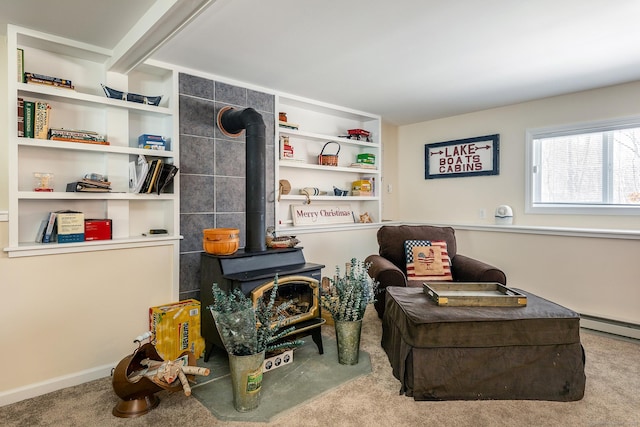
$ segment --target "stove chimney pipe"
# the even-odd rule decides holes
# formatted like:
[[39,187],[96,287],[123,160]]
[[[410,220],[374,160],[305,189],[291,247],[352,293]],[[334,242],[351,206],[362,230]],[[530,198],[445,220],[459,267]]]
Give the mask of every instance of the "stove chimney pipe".
[[265,183],[266,163],[266,155],[265,126],[262,116],[252,108],[247,108],[243,110],[235,110],[231,107],[223,107],[217,115],[217,125],[226,136],[237,137],[246,129],[246,238],[245,252],[266,251],[265,224],[265,213],[266,191]]

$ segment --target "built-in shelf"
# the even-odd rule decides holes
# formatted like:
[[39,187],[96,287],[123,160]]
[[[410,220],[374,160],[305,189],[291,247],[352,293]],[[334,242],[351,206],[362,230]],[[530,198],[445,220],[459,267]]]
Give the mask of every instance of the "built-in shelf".
[[[354,229],[360,227],[379,226],[381,219],[381,201],[380,195],[382,157],[381,142],[381,121],[380,116],[293,96],[276,96],[276,111],[287,114],[287,123],[297,125],[297,129],[281,126],[278,116],[275,121],[277,149],[275,155],[276,170],[274,183],[276,192],[279,196],[276,205],[276,233],[289,234],[329,230]],[[358,222],[309,226],[293,225],[292,208],[305,204],[310,200],[299,191],[308,187],[318,189],[323,195],[309,197],[313,205],[344,208],[351,210],[356,221],[366,213],[373,219],[373,223],[362,224]],[[371,181],[375,187],[373,196],[334,196],[334,188],[351,192],[353,182],[365,179]],[[376,169],[357,167],[352,167],[351,163],[357,163],[357,154],[366,154],[374,155]],[[347,138],[349,129],[362,129],[370,132],[370,141]],[[318,157],[321,153],[325,155],[337,155],[337,166],[322,165]],[[285,158],[281,152],[285,139],[293,148],[293,159]],[[289,194],[280,194],[280,180],[287,180],[291,186]]]
[[[5,250],[10,257],[41,255],[167,244],[176,245],[181,238],[179,230],[179,176],[168,193],[138,194],[130,192],[130,168],[142,154],[147,160],[158,159],[179,166],[179,148],[177,116],[177,71],[154,63],[144,63],[124,75],[106,69],[111,51],[84,43],[12,25],[7,25],[8,95],[8,118],[7,137],[9,148],[9,212],[9,244]],[[86,219],[111,219],[113,239],[60,244],[54,243],[36,244],[36,235],[41,223],[50,213],[60,210],[72,210],[84,213]],[[56,141],[18,136],[18,98],[28,101],[47,102],[50,108],[49,128],[87,130],[105,135],[109,145]],[[23,82],[18,78],[17,49],[24,51],[24,71],[71,80],[75,89],[70,89]],[[67,183],[78,181],[92,173],[103,175],[111,182],[112,191],[103,193],[65,192]],[[107,98],[101,84],[126,92],[162,97],[158,106]],[[169,139],[167,150],[138,149],[138,137],[142,134],[161,135]],[[47,172],[53,175],[53,192],[33,191],[35,172]],[[159,237],[142,236],[151,229],[166,229],[168,234]]]

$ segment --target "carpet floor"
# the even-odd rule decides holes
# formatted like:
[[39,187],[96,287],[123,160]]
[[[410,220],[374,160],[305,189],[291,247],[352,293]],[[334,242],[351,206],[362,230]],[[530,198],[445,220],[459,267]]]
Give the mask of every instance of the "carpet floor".
[[[380,345],[382,323],[371,306],[367,311],[363,325],[361,350],[368,352],[371,362],[372,372],[340,385],[307,402],[282,413],[269,422],[233,421],[217,419],[194,395],[187,397],[181,392],[172,393],[164,392],[158,393],[161,400],[157,408],[138,418],[126,419],[114,417],[111,412],[118,399],[108,377],[53,392],[31,399],[0,407],[0,425],[10,427],[36,426],[165,427],[179,426],[200,427],[255,427],[278,426],[313,427],[337,426],[344,427],[434,426],[443,427],[526,427],[589,426],[640,427],[640,341],[624,339],[581,329],[581,340],[585,348],[587,381],[584,399],[574,402],[522,401],[507,400],[493,401],[464,401],[418,402],[399,393],[401,383],[393,377],[388,359]],[[322,327],[323,337],[335,339],[333,328],[326,325]],[[325,352],[330,347],[328,338],[325,344]]]

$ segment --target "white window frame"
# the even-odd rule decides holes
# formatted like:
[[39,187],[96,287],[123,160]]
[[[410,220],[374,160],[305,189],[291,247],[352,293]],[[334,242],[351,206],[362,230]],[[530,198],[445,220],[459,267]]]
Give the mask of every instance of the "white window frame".
[[622,129],[632,127],[640,127],[640,115],[623,118],[581,123],[539,128],[526,129],[525,134],[526,149],[525,158],[525,213],[530,214],[591,215],[640,215],[640,205],[636,206],[605,205],[565,204],[561,205],[544,203],[534,203],[534,196],[537,192],[533,171],[537,164],[533,140],[546,137],[569,135],[581,133],[600,132]]

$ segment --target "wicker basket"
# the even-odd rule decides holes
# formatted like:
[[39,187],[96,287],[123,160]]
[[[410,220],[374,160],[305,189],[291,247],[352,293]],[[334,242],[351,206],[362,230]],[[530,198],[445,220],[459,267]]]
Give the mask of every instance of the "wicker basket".
[[235,228],[214,228],[210,229],[204,229],[203,247],[206,253],[217,255],[230,255],[236,252],[239,246],[239,229]]
[[[318,158],[318,162],[320,165],[331,166],[338,166],[338,155],[341,147],[339,143],[333,141],[329,141],[324,145]],[[332,144],[332,143],[338,146],[337,152],[332,155],[324,154],[324,151],[328,144]]]

